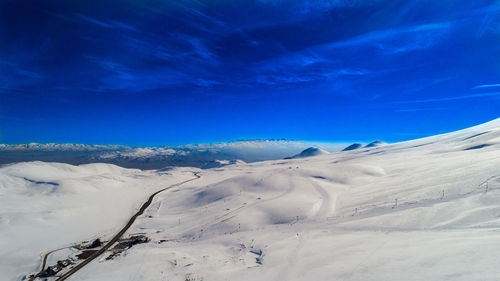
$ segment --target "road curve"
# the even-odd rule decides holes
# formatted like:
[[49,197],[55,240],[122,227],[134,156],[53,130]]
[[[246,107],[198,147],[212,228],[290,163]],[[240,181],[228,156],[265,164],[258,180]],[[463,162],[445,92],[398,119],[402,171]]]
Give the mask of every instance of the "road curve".
[[149,196],[148,200],[142,205],[138,212],[133,215],[125,226],[108,242],[100,249],[96,252],[83,261],[72,268],[67,272],[63,274],[58,278],[54,281],[61,281],[65,280],[89,263],[98,257],[111,247],[114,243],[118,241],[123,235],[131,226],[140,215],[149,207],[153,200],[156,195],[166,190],[182,185],[186,183],[200,178],[201,177],[198,173],[194,173],[195,178],[190,179],[167,187],[157,191]]
[[68,247],[64,247],[51,250],[42,254],[41,262],[39,268],[38,273],[29,278],[30,281],[35,279],[44,273],[45,268],[47,260],[49,255],[55,252],[64,249],[72,247],[70,246]]

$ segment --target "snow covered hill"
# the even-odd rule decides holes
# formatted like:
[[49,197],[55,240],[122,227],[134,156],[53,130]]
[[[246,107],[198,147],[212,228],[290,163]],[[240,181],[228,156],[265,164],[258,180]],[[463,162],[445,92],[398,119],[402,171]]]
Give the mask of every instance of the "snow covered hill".
[[300,153],[286,159],[293,159],[309,157],[328,154],[330,153],[320,148],[314,147],[310,147],[304,150]]
[[[478,126],[455,132],[401,143],[378,145],[311,157],[250,163],[241,162],[201,171],[199,179],[159,194],[148,209],[133,225],[127,234],[142,233],[151,238],[148,243],[136,245],[110,260],[103,257],[90,263],[69,279],[71,280],[497,280],[500,275],[497,259],[500,246],[500,118]],[[42,252],[98,237],[108,239],[151,192],[166,185],[184,180],[200,170],[189,168],[149,171],[129,170],[106,164],[75,166],[53,163],[31,162],[0,167],[0,252],[1,270],[6,280],[19,280],[24,274],[35,272]]]
[[387,144],[379,140],[375,140],[377,141],[374,141],[370,143],[365,146],[367,148],[379,146]]
[[355,144],[352,144],[349,146],[343,149],[343,151],[349,151],[357,149],[362,147],[364,145],[357,143],[353,143]]

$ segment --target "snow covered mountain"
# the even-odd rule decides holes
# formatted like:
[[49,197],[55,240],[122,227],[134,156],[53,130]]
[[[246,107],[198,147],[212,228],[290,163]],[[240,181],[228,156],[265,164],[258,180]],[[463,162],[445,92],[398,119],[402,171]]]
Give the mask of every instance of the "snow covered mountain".
[[401,143],[389,144],[300,158],[248,163],[240,162],[212,169],[179,168],[151,171],[125,169],[106,164],[75,165],[35,162],[6,165],[0,168],[0,267],[4,280],[19,280],[26,274],[37,272],[41,253],[64,247],[49,256],[49,264],[81,252],[71,244],[97,238],[108,241],[127,221],[152,192],[192,177],[190,182],[159,193],[150,206],[132,225],[125,235],[146,235],[150,240],[117,253],[108,251],[75,273],[70,280],[497,280],[500,273],[496,258],[500,247],[500,118],[484,124],[455,132]]
[[363,145],[359,143],[354,143],[343,149],[343,151],[348,151],[357,149],[362,147]]
[[298,141],[280,140],[252,140],[223,143],[160,147],[132,147],[117,145],[56,144],[40,144],[36,143],[13,145],[0,144],[0,164],[31,161],[61,162],[75,165],[93,163],[97,162],[115,164],[126,168],[157,169],[169,166],[187,166],[203,168],[219,167],[218,161],[232,161],[241,160],[247,162],[251,162],[276,159],[281,159],[314,145],[328,151],[339,151],[343,144],[329,143],[311,143]]
[[293,159],[309,157],[328,154],[330,153],[320,148],[315,147],[311,147],[304,150],[300,153],[286,159]]
[[96,145],[76,144],[72,144],[68,143],[64,144],[52,143],[47,143],[43,144],[37,143],[30,143],[28,144],[0,144],[0,151],[97,151],[116,150],[120,150],[127,149],[130,147],[118,145]]
[[379,140],[375,140],[377,141],[374,141],[370,143],[365,146],[366,148],[375,147],[383,145],[387,144],[386,143]]

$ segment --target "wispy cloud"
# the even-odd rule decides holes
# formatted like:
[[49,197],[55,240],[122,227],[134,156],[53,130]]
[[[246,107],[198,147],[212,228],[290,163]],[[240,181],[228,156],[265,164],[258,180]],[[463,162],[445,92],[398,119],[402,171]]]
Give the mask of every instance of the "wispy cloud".
[[435,107],[433,108],[416,108],[398,109],[393,111],[396,112],[413,112],[430,111],[438,111],[445,110],[448,108],[440,107]]
[[282,56],[276,58],[264,60],[254,64],[251,69],[255,76],[255,82],[266,85],[290,84],[333,79],[343,76],[363,76],[371,73],[371,71],[362,68],[350,67],[341,67],[338,61],[328,58],[311,49],[307,49],[302,51],[287,53]]
[[289,75],[263,75],[257,76],[255,82],[260,83],[258,84],[270,85],[287,84],[300,83],[309,82],[315,80],[315,78],[310,76],[302,75],[295,75],[291,74]]
[[329,49],[347,47],[360,47],[367,46],[376,47],[386,54],[394,54],[407,52],[415,50],[428,48],[434,45],[452,26],[452,24],[448,22],[439,22],[400,28],[381,30],[372,32],[357,36],[347,40],[331,42],[321,47]]
[[470,88],[474,90],[475,89],[487,88],[500,87],[500,84],[485,84],[481,85],[478,85],[474,87]]
[[110,74],[104,77],[100,78],[100,84],[99,89],[110,90],[126,90],[130,92],[138,92],[169,87],[186,83],[190,81],[189,76],[184,73],[169,68],[163,67],[162,68],[143,70],[145,71],[133,71],[121,70]]
[[342,68],[344,69],[340,69],[337,73],[340,75],[354,75],[356,76],[365,75],[369,73],[369,71],[358,69]]
[[411,100],[395,102],[396,103],[402,104],[421,103],[437,102],[452,101],[458,100],[471,99],[489,97],[500,97],[500,92],[488,92],[490,93],[485,93],[473,94],[450,97],[436,98],[429,99]]
[[133,31],[138,32],[137,28],[129,24],[120,21],[112,20],[108,20],[104,21],[84,14],[78,13],[74,13],[72,17],[58,14],[51,14],[58,18],[69,22],[82,23],[88,23],[96,25],[104,28],[111,29],[120,29],[128,31]]
[[173,1],[172,4],[182,9],[183,11],[183,19],[187,15],[191,19],[189,22],[191,25],[201,30],[208,32],[213,32],[214,27],[221,28],[226,28],[226,23],[222,20],[216,17],[211,16],[206,13],[201,11],[200,9],[186,4],[181,1]]
[[135,55],[140,55],[142,59],[180,62],[187,67],[204,65],[216,65],[219,61],[217,54],[213,51],[213,47],[209,45],[209,40],[206,40],[202,37],[197,37],[175,32],[174,34],[168,34],[160,41],[154,36],[124,35],[121,42],[128,51],[132,51]]
[[486,34],[491,32],[492,33],[500,33],[500,17],[498,12],[500,9],[500,1],[496,1],[492,4],[481,8],[474,11],[481,19],[481,25],[478,31],[478,36],[481,37]]
[[217,64],[218,62],[217,55],[207,46],[205,41],[199,38],[190,36],[183,34],[179,34],[177,37],[189,43],[192,49],[187,53],[194,58],[197,58],[208,64]]
[[288,8],[294,14],[300,14],[313,16],[321,12],[326,12],[334,8],[345,8],[358,7],[370,5],[378,1],[368,0],[300,0],[296,1],[286,0],[260,0],[259,2],[265,5],[270,5],[284,7]]
[[113,20],[105,21],[104,21],[94,18],[88,16],[83,14],[75,14],[75,16],[86,22],[94,24],[105,28],[114,29],[122,29],[130,31],[136,31],[138,30],[134,27],[128,24],[126,24],[122,22]]
[[278,72],[278,71],[266,73],[267,74],[261,73],[257,74],[254,81],[260,84],[269,85],[290,84],[311,82],[313,81],[328,80],[341,77],[342,76],[361,76],[369,74],[369,71],[358,69],[340,68],[342,69],[314,69],[301,71],[299,70],[282,71]]
[[164,61],[169,61],[183,58],[182,54],[180,54],[165,44],[160,44],[157,42],[150,42],[146,39],[138,38],[130,36],[123,36],[122,45],[142,58],[147,58]]
[[29,78],[36,79],[40,79],[44,77],[42,74],[24,69],[18,68],[19,69],[15,69],[15,73],[18,75]]
[[216,85],[220,85],[221,83],[221,82],[214,80],[198,79],[194,81],[193,80],[193,84],[198,85],[196,86],[206,87],[208,88]]
[[34,68],[27,65],[23,65],[14,63],[11,63],[7,61],[0,61],[0,93],[5,94],[13,94],[23,92],[26,88],[31,86],[35,84],[43,82],[46,75],[40,73],[32,70],[30,70]]
[[394,70],[383,68],[374,69],[367,61],[358,62],[351,64],[352,60],[348,57],[339,57],[339,52],[349,51],[361,48],[373,48],[378,50],[378,57],[384,57],[388,55],[405,53],[416,50],[430,48],[439,41],[444,34],[454,25],[448,22],[432,23],[375,31],[356,36],[349,39],[314,45],[298,51],[285,53],[278,57],[257,62],[252,68],[256,78],[255,82],[260,84],[271,85],[298,83],[326,80],[337,80],[351,76],[366,76],[368,80],[372,75],[394,72]]
[[99,78],[99,84],[95,90],[121,90],[125,89],[132,92],[138,92],[153,89],[155,89],[177,85],[190,81],[188,75],[167,67],[157,67],[153,69],[137,70],[111,60],[107,59],[90,56],[85,56],[88,60],[97,64],[106,72],[103,76]]
[[290,71],[293,69],[303,69],[316,66],[323,64],[327,64],[332,62],[312,50],[307,49],[302,51],[286,53],[276,58],[268,59],[260,61],[254,64],[254,69],[259,72],[266,71]]
[[11,87],[0,86],[0,93],[10,95],[20,92],[22,92],[22,89]]
[[418,80],[416,84],[409,87],[408,92],[419,92],[427,89],[436,85],[443,84],[441,83],[447,82],[453,79],[453,77],[441,77],[437,78],[434,78]]

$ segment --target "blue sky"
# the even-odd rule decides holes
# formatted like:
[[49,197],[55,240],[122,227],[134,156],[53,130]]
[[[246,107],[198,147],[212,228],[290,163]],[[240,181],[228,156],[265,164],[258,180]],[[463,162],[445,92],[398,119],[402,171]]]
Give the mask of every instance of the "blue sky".
[[455,130],[500,117],[500,1],[270,1],[172,1],[148,0],[53,1],[0,0],[0,143],[55,142],[143,145],[160,145],[226,141],[244,139],[279,138],[320,141],[369,141],[380,138],[391,143]]

